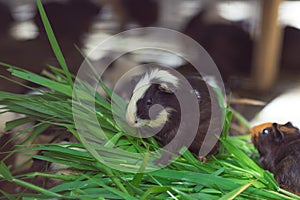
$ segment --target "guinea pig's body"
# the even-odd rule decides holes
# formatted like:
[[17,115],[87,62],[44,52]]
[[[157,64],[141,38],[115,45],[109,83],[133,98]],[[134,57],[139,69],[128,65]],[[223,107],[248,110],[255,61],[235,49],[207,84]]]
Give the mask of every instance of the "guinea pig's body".
[[252,141],[259,152],[260,156],[260,161],[263,167],[275,174],[275,178],[280,186],[285,189],[295,193],[299,195],[300,193],[300,133],[299,129],[295,127],[289,122],[287,124],[281,125],[274,123],[267,123],[256,126],[251,129],[251,135]]
[[[200,120],[196,121],[197,128],[197,132],[193,139],[188,147],[190,151],[198,155],[211,121],[212,99],[217,102],[217,97],[216,93],[210,94],[207,85],[200,76],[185,77],[192,89],[190,90],[183,89],[179,80],[175,75],[165,70],[155,69],[143,75],[136,85],[128,105],[127,110],[126,117],[129,124],[137,128],[149,127],[154,129],[161,126],[155,136],[154,136],[159,143],[164,146],[170,143],[174,138],[178,132],[180,124],[183,123],[187,131],[181,139],[168,149],[170,151],[174,153],[178,151],[183,146],[180,140],[184,140],[189,137],[190,131],[189,127],[194,125],[192,117],[193,113],[190,113],[189,120],[185,120],[181,121],[182,115],[179,101],[175,93],[185,96],[191,95],[197,99],[197,103],[200,113]],[[217,141],[209,152],[209,154],[216,154],[218,147]],[[218,126],[213,134],[218,134],[218,130]],[[191,108],[192,111],[196,112],[198,108]],[[217,110],[221,113],[221,110],[218,104]],[[160,105],[156,109],[154,105]]]

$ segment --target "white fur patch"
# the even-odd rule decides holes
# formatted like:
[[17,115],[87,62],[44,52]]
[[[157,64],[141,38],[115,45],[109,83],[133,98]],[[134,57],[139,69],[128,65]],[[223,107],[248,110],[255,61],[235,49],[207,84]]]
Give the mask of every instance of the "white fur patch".
[[[152,84],[151,81],[155,79],[162,82],[171,84],[175,87],[178,87],[179,83],[179,82],[178,78],[167,71],[166,70],[154,69],[143,76],[136,85],[134,89],[133,94],[130,100],[127,108],[126,117],[127,121],[130,122],[138,121],[136,114],[137,110],[137,105],[136,105],[138,100],[143,98],[146,92]],[[166,110],[164,114],[160,113],[159,117],[155,120],[160,120],[164,118],[164,117],[168,117],[167,111]],[[153,120],[151,121],[156,121],[147,125],[149,125],[149,126],[153,125],[156,126],[158,121]]]
[[159,113],[157,118],[152,120],[137,119],[137,123],[133,126],[136,127],[140,127],[147,126],[155,128],[159,127],[163,125],[168,121],[168,117],[172,109],[171,108],[168,108],[164,109]]
[[141,78],[137,84],[134,89],[134,94],[136,90],[137,90],[141,87],[146,86],[144,85],[149,85],[150,88],[151,82],[152,80],[156,79],[163,82],[172,84],[173,85],[176,87],[177,87],[179,83],[178,78],[167,71],[165,70],[155,69],[147,73]]

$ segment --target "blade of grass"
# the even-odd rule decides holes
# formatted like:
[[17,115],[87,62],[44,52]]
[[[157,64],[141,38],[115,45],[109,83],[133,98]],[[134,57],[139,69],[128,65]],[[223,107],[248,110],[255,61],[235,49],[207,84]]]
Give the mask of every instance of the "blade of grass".
[[221,200],[232,200],[234,199],[245,190],[249,187],[255,182],[259,179],[256,179],[252,181],[232,191],[223,196],[221,196],[223,197],[219,199]]
[[64,57],[56,39],[54,33],[52,29],[49,21],[46,15],[45,11],[41,2],[41,0],[36,0],[36,3],[41,16],[41,18],[49,40],[52,47],[54,53],[66,76],[69,84],[72,88],[73,84],[73,81],[71,75],[69,71]]
[[24,117],[22,118],[17,119],[7,122],[6,125],[5,130],[12,130],[12,129],[25,124],[33,121],[33,119],[29,117]]
[[250,130],[251,128],[251,126],[248,120],[245,118],[239,113],[232,108],[230,108],[234,117],[237,119],[245,126]]
[[25,80],[35,83],[46,88],[48,88],[54,91],[57,91],[62,93],[68,96],[71,96],[72,94],[72,88],[70,85],[66,85],[61,83],[56,82],[41,76],[28,71],[19,70],[13,69],[9,69],[11,72],[13,76],[18,77]]
[[0,165],[0,176],[1,174],[3,178],[9,181],[12,181],[13,179],[13,177],[10,172],[8,168],[4,163],[5,162],[1,162]]
[[[138,173],[135,174],[133,180],[131,182],[134,186],[138,187],[140,184],[144,175],[144,172],[146,168],[149,158],[149,153],[147,153],[146,152],[145,157],[141,166],[138,172]],[[148,150],[149,152],[149,149]]]
[[97,180],[93,179],[90,179],[91,178],[84,175],[86,178],[91,180],[95,182],[97,184],[105,189],[114,193],[127,200],[136,200],[138,199],[134,197],[129,195],[129,193],[125,190],[126,191],[121,190],[121,191],[118,190],[108,186],[104,183],[98,179]]
[[171,188],[166,186],[155,186],[147,190],[143,196],[142,195],[141,200],[143,200],[148,199],[149,195],[156,193],[160,193],[165,192],[169,190],[171,190]]
[[27,182],[14,178],[9,171],[9,170],[6,165],[2,162],[0,164],[0,173],[2,176],[2,177],[11,182],[13,182],[17,184],[31,189],[42,193],[52,197],[59,197],[57,198],[63,197],[59,194],[57,194],[53,192],[47,190],[39,187]]

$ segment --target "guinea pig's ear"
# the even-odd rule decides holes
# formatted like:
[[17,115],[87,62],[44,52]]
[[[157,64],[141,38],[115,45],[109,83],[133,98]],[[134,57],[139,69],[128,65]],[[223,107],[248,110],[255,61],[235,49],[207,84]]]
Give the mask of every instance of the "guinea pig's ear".
[[163,92],[170,93],[175,93],[175,89],[176,90],[174,86],[171,86],[171,84],[164,83],[160,83],[159,86],[159,90]]
[[294,128],[294,126],[291,122],[287,122],[287,123],[282,126],[284,126],[290,128]]
[[272,125],[275,131],[274,135],[275,137],[275,141],[277,142],[281,142],[282,141],[284,137],[284,133],[280,130],[278,124],[277,123],[273,123],[273,125]]

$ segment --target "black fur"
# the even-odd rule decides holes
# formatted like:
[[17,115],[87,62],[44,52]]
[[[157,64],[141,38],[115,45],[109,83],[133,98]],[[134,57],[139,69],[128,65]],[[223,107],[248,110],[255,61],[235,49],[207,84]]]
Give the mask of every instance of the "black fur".
[[[138,100],[137,103],[137,117],[141,118],[142,119],[150,119],[149,112],[150,114],[150,109],[153,105],[157,104],[161,105],[160,109],[156,109],[153,113],[152,117],[156,118],[161,110],[162,110],[162,107],[167,107],[172,108],[176,110],[178,110],[179,103],[174,94],[163,91],[159,88],[159,84],[153,84],[147,91],[142,99]],[[180,117],[180,108],[178,112]],[[178,119],[176,119],[176,122],[178,122]]]
[[[142,99],[138,100],[137,105],[137,114],[138,118],[143,119],[150,119],[149,112],[152,105],[158,104],[165,108],[173,108],[169,115],[168,120],[160,130],[155,136],[155,138],[160,144],[164,146],[168,144],[173,140],[177,133],[181,122],[181,110],[179,102],[176,96],[173,92],[167,91],[162,90],[158,84],[152,84],[150,88],[146,92]],[[180,88],[176,88],[177,92],[183,95],[187,95],[192,92],[198,100],[198,104],[200,112],[200,120],[198,123],[198,128],[197,133],[191,145],[188,147],[190,151],[198,155],[200,149],[202,145],[204,139],[206,135],[211,118],[211,98],[217,99],[217,95],[213,93],[212,97],[210,96],[207,84],[203,81],[201,77],[197,76],[190,77],[186,77],[186,78],[194,90],[195,91],[185,91]],[[179,138],[177,145],[177,142],[167,150],[171,152],[176,153],[182,146],[182,142]],[[170,161],[170,156],[164,153],[159,161],[159,162],[164,163]],[[211,151],[210,151],[209,155],[217,153],[218,147],[217,143]],[[191,122],[182,122],[185,124],[187,132],[188,135],[189,127]],[[160,112],[162,108],[154,111],[154,118]],[[220,107],[216,108],[220,111],[220,116],[222,111]],[[180,139],[184,140],[186,136],[184,136]],[[218,134],[217,129],[215,134]]]
[[159,17],[159,2],[156,0],[142,0],[144,1],[138,0],[122,0],[121,3],[126,11],[131,20],[137,22],[140,26],[145,27],[153,25],[158,19]]
[[274,122],[271,127],[264,128],[258,135],[254,142],[255,147],[258,149],[260,156],[260,160],[263,167],[268,170],[275,174],[275,178],[281,187],[286,189],[297,194],[300,194],[300,134],[299,129],[295,127],[289,122],[289,123],[283,125],[279,125]]

